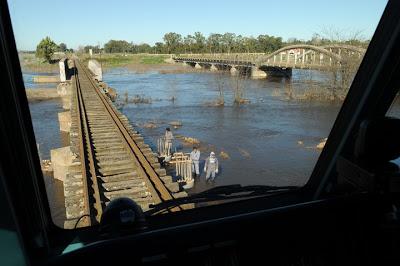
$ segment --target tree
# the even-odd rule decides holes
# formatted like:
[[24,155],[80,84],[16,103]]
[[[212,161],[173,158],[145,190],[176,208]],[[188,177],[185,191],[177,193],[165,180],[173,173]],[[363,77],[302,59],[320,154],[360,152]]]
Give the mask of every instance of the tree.
[[60,43],[58,47],[58,50],[61,52],[66,52],[67,50],[67,45],[64,43]]
[[232,33],[225,33],[222,37],[221,39],[223,47],[225,48],[224,52],[230,53],[234,45],[235,40],[236,36],[236,34]]
[[210,34],[207,40],[207,45],[209,49],[210,53],[218,53],[222,52],[221,48],[222,40],[222,35],[220,34],[219,34],[214,33]]
[[55,51],[56,51],[57,47],[56,43],[51,40],[50,37],[47,36],[47,37],[41,40],[36,49],[36,57],[40,58],[44,58],[46,61],[50,63],[51,62],[51,58]]
[[131,52],[132,50],[132,45],[126,41],[124,40],[111,40],[104,45],[104,49],[106,53],[124,53]]
[[166,48],[167,46],[167,51],[169,54],[172,53],[176,53],[181,43],[182,39],[181,35],[173,32],[169,32],[171,33],[166,33],[163,38],[165,42]]
[[193,47],[195,43],[195,38],[191,35],[186,35],[188,36],[184,37],[184,41],[183,39],[185,53],[189,53],[188,52],[192,53],[193,51]]
[[89,50],[92,49],[92,52],[96,54],[100,53],[100,49],[99,45],[94,46],[92,45],[86,45],[88,46],[84,46],[84,51],[85,53],[89,53]]
[[155,48],[155,52],[159,54],[165,53],[165,48],[163,43],[161,42],[156,42],[154,48]]
[[144,43],[137,45],[133,45],[134,48],[136,53],[150,53],[152,52],[152,48],[149,44],[145,43]]
[[249,53],[251,52],[255,52],[257,48],[257,39],[251,36],[252,37],[244,37],[243,40],[243,44],[245,51],[245,52]]
[[195,41],[195,50],[197,53],[201,53],[204,52],[205,45],[206,41],[206,39],[202,33],[200,32],[195,32],[193,37]]
[[277,50],[282,47],[282,39],[281,37],[277,37],[266,35],[259,35],[257,39],[260,53],[261,52],[268,53],[270,53]]

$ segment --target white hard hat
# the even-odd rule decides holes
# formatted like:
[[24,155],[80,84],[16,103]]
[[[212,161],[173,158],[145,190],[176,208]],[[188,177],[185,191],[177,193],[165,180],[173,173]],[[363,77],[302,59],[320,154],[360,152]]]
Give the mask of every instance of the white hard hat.
[[216,154],[213,152],[210,153],[211,156]]

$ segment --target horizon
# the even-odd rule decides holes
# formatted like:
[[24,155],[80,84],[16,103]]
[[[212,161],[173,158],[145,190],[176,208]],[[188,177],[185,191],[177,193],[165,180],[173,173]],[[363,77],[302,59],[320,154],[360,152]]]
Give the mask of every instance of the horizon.
[[[163,34],[170,32],[175,32],[184,36],[199,31],[206,37],[213,33],[223,34],[229,32],[248,37],[256,37],[263,34],[278,37],[282,37],[283,41],[293,38],[306,41],[311,39],[314,34],[320,34],[323,38],[327,35],[326,31],[336,31],[345,37],[360,32],[360,37],[365,40],[371,39],[386,4],[386,0],[372,1],[363,1],[359,0],[350,2],[342,0],[334,2],[313,0],[308,2],[304,9],[298,7],[298,2],[289,1],[284,5],[275,2],[271,3],[254,0],[244,6],[239,6],[222,1],[215,3],[209,0],[202,1],[203,5],[195,4],[190,6],[182,0],[170,2],[134,3],[130,1],[120,1],[112,5],[110,11],[110,6],[97,1],[89,1],[79,2],[80,9],[74,10],[74,13],[66,12],[53,12],[64,9],[64,2],[57,2],[46,0],[25,3],[21,0],[9,0],[10,13],[18,51],[34,51],[40,40],[48,36],[57,44],[64,43],[70,48],[76,49],[80,46],[90,45],[103,47],[108,40],[124,40],[130,43],[139,44],[146,43],[152,46],[157,42],[163,42]],[[73,0],[68,6],[73,6],[77,0]],[[150,10],[151,14],[137,11]],[[86,12],[92,10],[95,5],[96,12]],[[37,16],[43,13],[47,16]]]

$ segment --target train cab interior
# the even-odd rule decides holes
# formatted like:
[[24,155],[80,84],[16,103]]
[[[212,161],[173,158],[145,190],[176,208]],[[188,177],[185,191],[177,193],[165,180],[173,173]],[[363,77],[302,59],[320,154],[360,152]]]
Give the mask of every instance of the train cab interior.
[[41,171],[11,23],[6,1],[1,1],[0,16],[0,58],[1,62],[0,133],[1,152],[0,171],[0,265],[69,265],[87,263],[94,265],[363,265],[400,265],[400,167],[392,161],[400,157],[400,119],[388,116],[388,111],[400,93],[400,1],[390,0],[387,5],[322,152],[307,184],[299,189],[275,192],[254,190],[247,196],[237,201],[222,190],[219,196],[227,198],[226,203],[183,211],[143,217],[139,213],[135,213],[133,222],[127,225],[118,221],[125,206],[109,211],[108,224],[72,230],[61,229],[52,222]]

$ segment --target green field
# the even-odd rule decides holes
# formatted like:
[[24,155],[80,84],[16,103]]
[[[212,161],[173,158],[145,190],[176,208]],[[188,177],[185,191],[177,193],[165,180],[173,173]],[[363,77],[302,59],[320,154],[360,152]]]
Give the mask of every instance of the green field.
[[[170,56],[166,55],[162,55],[142,54],[104,54],[100,55],[96,54],[92,58],[97,60],[101,63],[104,68],[110,67],[114,67],[125,66],[129,64],[155,65],[164,64],[164,60]],[[91,58],[87,55],[83,55],[79,57],[85,62]]]

